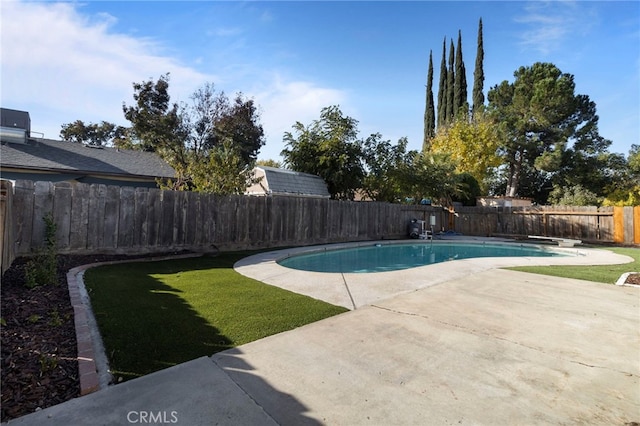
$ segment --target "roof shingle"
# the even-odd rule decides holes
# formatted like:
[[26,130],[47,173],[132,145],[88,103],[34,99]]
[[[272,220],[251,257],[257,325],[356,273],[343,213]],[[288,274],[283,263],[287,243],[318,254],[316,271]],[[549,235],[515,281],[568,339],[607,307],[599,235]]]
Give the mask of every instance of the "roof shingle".
[[106,174],[111,175],[136,176],[170,178],[175,176],[175,171],[155,153],[130,150],[122,150],[107,147],[97,148],[88,147],[78,143],[41,139],[43,140],[31,140],[26,144],[3,143],[0,147],[0,162],[3,167],[12,167],[39,170]]

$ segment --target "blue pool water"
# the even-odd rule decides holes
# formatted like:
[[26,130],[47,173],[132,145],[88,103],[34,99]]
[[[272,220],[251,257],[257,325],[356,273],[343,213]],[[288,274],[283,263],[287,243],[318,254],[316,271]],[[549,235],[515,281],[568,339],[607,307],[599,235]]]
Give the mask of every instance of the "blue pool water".
[[561,256],[559,253],[535,247],[527,246],[502,244],[442,243],[433,244],[429,243],[415,243],[411,244],[390,244],[382,245],[378,244],[353,248],[333,250],[297,255],[279,260],[278,264],[289,268],[308,271],[323,272],[362,273],[390,271],[400,270],[454,260],[484,257],[540,257]]

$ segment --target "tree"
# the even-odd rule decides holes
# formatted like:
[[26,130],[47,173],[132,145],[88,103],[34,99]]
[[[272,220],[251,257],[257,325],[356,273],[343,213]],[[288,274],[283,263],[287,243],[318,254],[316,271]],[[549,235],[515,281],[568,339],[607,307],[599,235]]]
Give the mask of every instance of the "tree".
[[165,74],[156,81],[148,81],[133,84],[135,105],[128,107],[123,103],[123,112],[132,125],[130,132],[133,146],[143,150],[156,152],[176,170],[176,179],[167,183],[169,189],[211,192],[219,194],[244,193],[260,148],[264,143],[264,134],[254,101],[243,97],[240,92],[231,103],[224,92],[216,92],[213,83],[206,83],[192,94],[190,104],[171,104],[169,93],[169,75]]
[[401,191],[418,203],[423,199],[431,199],[436,204],[451,207],[453,197],[461,195],[463,191],[461,184],[461,176],[455,172],[456,164],[452,162],[447,154],[421,153],[412,152],[411,158],[401,171],[402,175],[401,179],[402,185]]
[[483,62],[484,58],[483,41],[483,31],[482,18],[480,18],[478,27],[477,50],[474,73],[474,83],[472,97],[473,95],[473,104],[472,109],[474,114],[484,106],[484,98],[483,89],[484,77]]
[[187,146],[198,155],[205,154],[211,149],[229,142],[238,153],[245,164],[251,164],[255,162],[258,152],[264,144],[264,132],[262,126],[259,122],[259,116],[253,100],[244,98],[242,94],[238,92],[232,104],[224,92],[216,92],[213,83],[206,83],[194,92],[190,98],[192,102],[183,108],[183,117],[188,135]]
[[574,95],[575,84],[573,75],[562,73],[555,65],[548,63],[536,63],[530,67],[521,67],[514,73],[515,81],[511,83],[504,81],[490,90],[488,94],[490,113],[499,126],[501,140],[501,151],[508,169],[507,174],[506,196],[519,196],[520,177],[525,167],[537,168],[541,172],[558,173],[558,166],[562,164],[562,155],[570,142],[583,142],[597,139],[597,117],[595,113],[595,105],[585,95]]
[[263,127],[259,123],[259,114],[253,100],[244,98],[243,94],[238,92],[233,102],[227,109],[222,111],[222,115],[214,122],[217,135],[216,143],[227,138],[231,139],[233,145],[238,151],[244,163],[249,164],[255,162],[260,149],[265,143]]
[[486,181],[492,169],[501,165],[501,159],[498,153],[500,141],[496,125],[492,118],[488,114],[479,113],[470,120],[465,116],[459,116],[448,127],[440,128],[431,142],[431,149],[432,153],[448,154],[456,166],[456,173],[468,173],[479,183],[483,191],[488,190],[488,185]]
[[264,143],[264,133],[253,101],[245,99],[239,92],[232,103],[223,92],[216,92],[213,83],[206,83],[194,92],[189,105],[184,105],[182,111],[183,127],[186,137],[185,144],[188,154],[188,164],[185,175],[185,183],[189,189],[202,192],[212,192],[218,194],[242,194],[251,180],[252,172],[259,149]]
[[276,168],[282,168],[282,164],[278,161],[273,159],[265,159],[261,160],[257,160],[256,165]]
[[640,145],[633,144],[629,152],[629,156],[626,160],[617,155],[612,155],[617,166],[610,168],[618,171],[610,180],[605,190],[606,198],[602,204],[609,206],[636,206],[640,205]]
[[243,194],[246,190],[248,186],[258,181],[253,176],[253,168],[244,161],[232,139],[227,139],[210,149],[206,155],[198,161],[191,161],[188,168],[189,175],[194,189],[199,192],[213,193],[219,195],[224,195]]
[[76,120],[75,122],[61,125],[60,136],[63,140],[78,143],[87,144],[93,146],[104,146],[121,139],[126,131],[126,129],[109,122],[103,121],[99,124],[93,123],[86,124],[81,120]]
[[81,120],[77,120],[72,123],[64,124],[61,126],[60,137],[65,141],[77,143],[84,143],[89,140],[89,131],[85,123]]
[[455,90],[455,75],[454,64],[455,50],[452,39],[450,42],[449,61],[449,67],[447,73],[447,89],[446,106],[445,125],[452,121],[455,115],[456,111],[454,102],[455,96],[454,94]]
[[445,125],[447,116],[446,110],[447,106],[447,84],[448,78],[447,74],[446,57],[446,36],[443,42],[443,48],[440,69],[438,95],[437,118],[437,127],[439,128]]
[[435,113],[433,93],[433,70],[432,53],[430,50],[428,73],[427,77],[426,100],[424,120],[424,128],[423,151],[428,148],[430,139],[435,135]]
[[383,141],[380,133],[370,135],[364,142],[363,151],[363,156],[367,172],[364,178],[362,188],[365,194],[372,200],[393,203],[401,199],[406,195],[402,192],[404,183],[402,182],[407,165],[417,153],[414,151],[406,152],[408,141],[406,138],[401,138],[396,145],[392,145],[389,140]]
[[169,84],[169,73],[159,77],[158,82],[148,81],[141,83],[133,83],[135,106],[128,106],[123,102],[123,112],[126,119],[132,123],[131,130],[132,143],[142,150],[156,152],[175,169],[178,175],[178,182],[186,180],[185,174],[188,166],[187,151],[185,144],[187,137],[187,131],[184,126],[184,120],[177,103],[170,104],[170,96],[168,92]]
[[462,109],[464,108],[463,114],[466,116],[468,108],[467,95],[467,90],[466,73],[463,59],[461,35],[461,31],[459,29],[455,59],[454,91],[453,108],[453,114],[450,118],[451,121],[460,114]]
[[569,187],[565,187],[555,186],[549,196],[549,203],[556,205],[581,206],[600,206],[603,200],[595,193],[580,185]]
[[361,143],[357,139],[357,122],[354,118],[344,116],[338,106],[330,106],[322,109],[319,119],[306,126],[299,122],[292,126],[294,132],[285,132],[283,139],[286,145],[282,153],[285,164],[293,170],[318,175],[324,179],[332,198],[339,199],[353,200],[357,189],[361,187],[364,174]]

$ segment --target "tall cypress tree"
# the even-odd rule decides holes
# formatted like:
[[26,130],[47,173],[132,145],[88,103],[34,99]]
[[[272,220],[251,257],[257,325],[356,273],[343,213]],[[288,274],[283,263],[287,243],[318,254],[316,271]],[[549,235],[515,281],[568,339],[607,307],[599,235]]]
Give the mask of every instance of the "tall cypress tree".
[[447,78],[446,55],[446,35],[443,42],[442,59],[441,58],[440,72],[439,82],[438,97],[438,103],[437,107],[438,111],[437,118],[437,126],[440,127],[446,125],[446,115],[447,93]]
[[428,150],[430,141],[435,135],[435,114],[433,92],[433,72],[432,51],[430,51],[428,73],[427,78],[426,101],[424,121],[424,129],[423,152]]
[[467,90],[466,73],[463,58],[461,36],[461,32],[459,29],[455,59],[455,79],[454,86],[453,117],[459,113],[460,108],[466,104],[467,100]]
[[445,121],[448,124],[453,120],[455,111],[454,108],[454,87],[455,79],[454,62],[455,48],[452,40],[450,41],[449,64],[447,76],[447,101]]
[[483,61],[484,57],[483,42],[483,29],[482,18],[480,18],[479,22],[477,44],[477,50],[474,74],[473,99],[473,113],[475,114],[477,110],[481,108],[484,104],[483,84],[484,80]]

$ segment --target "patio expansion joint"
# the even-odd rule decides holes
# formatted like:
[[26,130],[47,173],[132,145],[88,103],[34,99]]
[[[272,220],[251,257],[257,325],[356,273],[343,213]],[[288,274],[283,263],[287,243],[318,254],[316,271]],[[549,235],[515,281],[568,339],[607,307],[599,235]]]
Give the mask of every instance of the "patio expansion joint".
[[537,347],[518,342],[473,328],[466,327],[461,325],[439,320],[424,314],[421,314],[394,309],[386,307],[380,305],[372,304],[371,307],[396,314],[416,317],[425,319],[443,325],[455,328],[479,336],[487,337],[511,344],[523,347],[560,360],[585,367],[602,369],[621,374],[630,377],[634,377],[638,375],[628,371],[623,371],[599,365],[591,364],[573,359],[569,359],[565,357],[553,355]]
[[347,282],[345,277],[344,274],[345,273],[341,273],[342,280],[343,282],[349,297],[354,310],[358,309],[357,308],[353,297]]
[[216,360],[214,355],[210,356],[209,355],[209,359],[235,386],[248,398],[258,407],[270,418],[276,423],[274,416],[261,404],[256,400],[250,392],[249,392],[229,374],[229,371],[237,371],[246,373],[247,372],[240,368],[238,369],[226,367],[219,364]]

